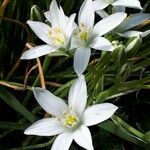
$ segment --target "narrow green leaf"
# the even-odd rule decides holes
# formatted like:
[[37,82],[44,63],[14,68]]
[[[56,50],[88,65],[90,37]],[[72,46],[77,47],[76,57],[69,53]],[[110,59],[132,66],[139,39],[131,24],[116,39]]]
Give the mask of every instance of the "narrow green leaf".
[[33,114],[22,105],[11,93],[4,88],[2,87],[0,87],[0,98],[7,104],[17,112],[24,116],[25,117],[32,122],[34,122],[36,118]]
[[3,129],[9,129],[20,130],[24,130],[30,125],[26,123],[21,123],[7,122],[0,122],[0,128]]
[[108,120],[109,121],[106,121],[98,125],[99,127],[105,130],[106,130],[111,133],[116,135],[121,138],[133,143],[140,146],[141,147],[146,147],[147,145],[147,143],[144,143],[141,139],[137,138],[136,138],[133,136],[132,136],[123,130],[122,129],[121,127],[112,122]]

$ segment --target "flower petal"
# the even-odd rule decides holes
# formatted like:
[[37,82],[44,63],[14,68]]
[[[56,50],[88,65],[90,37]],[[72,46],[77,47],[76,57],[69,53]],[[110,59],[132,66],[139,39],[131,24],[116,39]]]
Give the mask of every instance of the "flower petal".
[[129,17],[125,20],[123,22],[124,26],[123,27],[124,30],[122,31],[128,30],[143,23],[145,21],[150,18],[150,13],[137,13],[139,14],[135,14]]
[[130,37],[136,37],[134,36],[140,37],[140,35],[144,32],[134,31],[128,31],[121,34],[117,34],[120,35],[123,37],[129,38]]
[[109,16],[107,12],[104,10],[100,10],[95,12],[102,18],[108,17]]
[[134,27],[139,25],[145,21],[150,18],[150,14],[148,13],[136,13],[138,14],[134,14],[126,18],[118,27],[114,29],[115,31],[113,32],[124,32]]
[[111,4],[111,0],[110,1],[106,0],[108,1],[104,0],[95,0],[93,1],[93,5],[95,12],[97,10],[101,10],[105,8],[110,4]]
[[[61,20],[60,15],[60,9],[58,7],[56,0],[52,0],[51,4],[50,5],[50,9],[49,13],[50,11],[50,16],[48,17],[47,18],[52,25],[52,27],[59,27],[60,23],[60,18]],[[49,20],[50,19],[52,20]]]
[[75,52],[74,57],[74,69],[78,76],[79,76],[84,72],[88,65],[91,53],[91,49],[90,48],[86,48],[80,47],[82,48],[78,48]]
[[59,135],[58,135],[53,144],[51,150],[69,150],[69,148],[73,140],[73,134],[68,132],[64,132],[66,133],[63,133]]
[[49,45],[39,45],[41,46],[37,46],[30,49],[26,51],[22,54],[21,59],[27,59],[27,60],[36,58],[46,55],[55,51],[55,48]]
[[70,109],[71,108],[80,116],[81,116],[86,106],[87,98],[87,90],[86,83],[85,79],[83,75],[82,75],[78,77],[72,85],[69,92],[69,96],[68,101]]
[[59,121],[53,118],[46,118],[39,120],[33,124],[24,131],[24,134],[28,135],[32,135],[47,136],[51,136],[56,135],[62,133],[66,131],[62,123],[62,122]]
[[88,150],[94,150],[92,142],[91,134],[89,130],[86,126],[83,125],[79,127],[74,133],[74,139],[77,144],[84,148]]
[[50,92],[47,90],[40,88],[34,88],[33,91],[35,97],[38,102],[43,109],[50,114],[55,116],[59,118],[60,116],[60,118],[64,116],[63,113],[64,111],[68,110],[68,106],[67,105],[63,100],[58,97],[54,95]]
[[50,11],[46,11],[45,13],[44,11],[44,14],[46,18],[49,22],[52,20],[50,15]]
[[94,33],[99,35],[100,36],[101,36],[110,31],[119,25],[125,18],[127,14],[125,13],[116,13],[111,15],[107,17],[106,17],[97,23],[94,27]]
[[133,1],[129,0],[118,0],[113,3],[111,4],[114,6],[123,6],[127,7],[134,8],[142,10],[143,9],[140,4],[139,0],[131,0]]
[[94,39],[93,40],[90,45],[90,47],[95,49],[98,50],[111,51],[113,50],[112,47],[111,43],[105,38],[101,37],[97,37]]
[[121,6],[114,6],[112,9],[112,13],[123,12],[125,12],[126,8],[127,7]]
[[93,7],[92,2],[92,0],[85,0],[82,5],[79,12],[78,19],[78,25],[81,26],[79,25],[83,24],[87,27],[88,27],[92,28],[94,24],[94,20],[95,16]]
[[149,35],[150,34],[150,30],[147,30],[141,33],[141,37],[143,38]]
[[51,40],[50,42],[49,34],[50,26],[47,25],[47,24],[37,21],[32,21],[28,20],[27,23],[37,36],[46,43],[50,45],[52,45]]
[[76,14],[72,14],[68,20],[67,24],[65,28],[65,33],[66,37],[70,39],[70,37],[72,33],[76,27],[76,25],[74,21]]
[[110,118],[118,108],[118,107],[110,103],[102,103],[104,104],[100,104],[94,105],[86,109],[83,115],[83,123],[87,126],[89,126],[97,124],[102,122]]
[[148,30],[144,32],[136,31],[128,31],[121,34],[117,34],[127,38],[132,37],[136,37],[134,36],[140,37],[141,36],[143,38],[148,35],[150,34],[150,30]]
[[73,36],[71,39],[71,44],[70,49],[75,49],[81,47],[83,44],[81,40],[80,39]]

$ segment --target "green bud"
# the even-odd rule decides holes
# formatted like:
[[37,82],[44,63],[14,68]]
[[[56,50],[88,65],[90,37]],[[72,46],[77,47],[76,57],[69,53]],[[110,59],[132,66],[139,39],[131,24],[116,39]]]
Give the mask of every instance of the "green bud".
[[133,37],[129,38],[129,39],[125,45],[125,51],[129,57],[130,55],[131,57],[135,55],[140,47],[140,46],[142,42],[142,38],[138,37]]
[[30,18],[30,20],[37,21],[42,21],[43,22],[45,18],[45,17],[42,11],[38,6],[34,5],[33,5],[31,9]]
[[124,46],[120,44],[121,45],[115,46],[117,47],[113,50],[112,55],[112,59],[115,61],[113,62],[119,63],[124,62],[124,61],[126,57],[124,49]]
[[121,77],[121,79],[126,80],[129,76],[131,72],[131,65],[128,63],[127,63],[123,65],[122,66],[120,69],[119,73],[119,77]]

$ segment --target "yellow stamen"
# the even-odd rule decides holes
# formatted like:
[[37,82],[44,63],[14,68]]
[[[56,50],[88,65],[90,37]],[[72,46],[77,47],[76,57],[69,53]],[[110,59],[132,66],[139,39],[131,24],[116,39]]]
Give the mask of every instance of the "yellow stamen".
[[81,40],[86,42],[88,40],[89,36],[88,32],[86,31],[84,31],[80,33],[80,38]]
[[72,126],[76,124],[77,123],[77,119],[75,115],[72,115],[68,114],[64,117],[66,117],[64,124],[66,126]]
[[65,38],[63,33],[60,28],[51,28],[48,32],[50,39],[55,46],[64,45]]
[[89,37],[90,29],[86,26],[85,26],[83,22],[82,24],[81,22],[80,27],[77,34],[81,41],[86,42],[88,41]]

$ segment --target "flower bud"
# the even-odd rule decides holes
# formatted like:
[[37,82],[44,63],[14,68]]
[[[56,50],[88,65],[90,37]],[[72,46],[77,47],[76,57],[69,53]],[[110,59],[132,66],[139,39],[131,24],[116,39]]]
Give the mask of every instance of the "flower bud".
[[129,38],[129,39],[126,44],[125,47],[125,52],[130,56],[134,56],[139,48],[141,44],[142,40],[142,38],[138,37],[133,37]]
[[34,5],[33,5],[31,9],[30,18],[30,20],[37,21],[44,21],[44,15],[42,11],[38,6]]
[[125,58],[126,54],[125,56],[124,46],[121,44],[117,46],[116,47],[113,51],[112,54],[112,59],[117,63],[124,62],[124,61],[126,57]]

